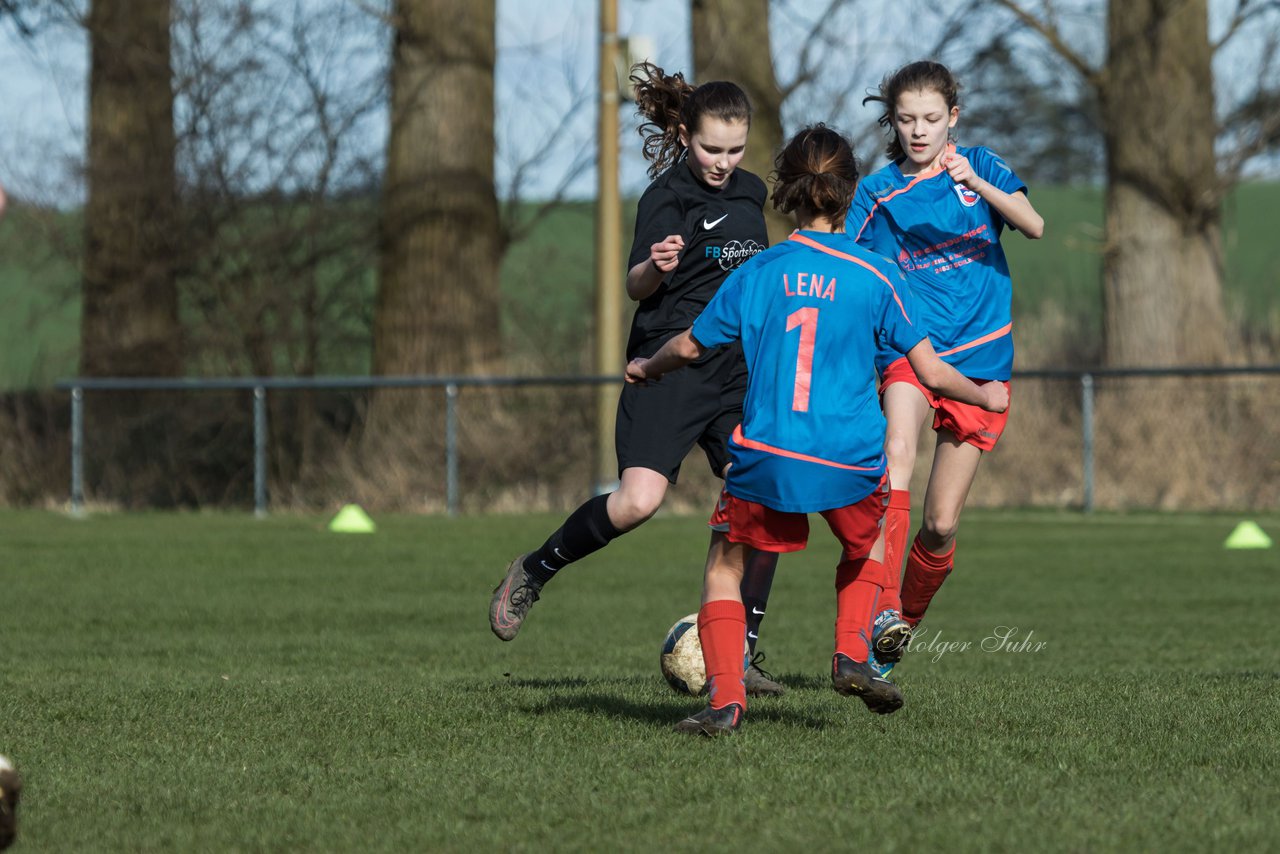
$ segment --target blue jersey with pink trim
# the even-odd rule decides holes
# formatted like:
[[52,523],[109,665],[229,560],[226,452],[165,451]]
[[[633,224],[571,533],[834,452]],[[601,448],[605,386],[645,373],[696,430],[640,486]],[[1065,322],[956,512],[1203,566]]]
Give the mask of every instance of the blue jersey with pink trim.
[[[906,276],[920,312],[919,325],[926,330],[937,353],[968,377],[1008,381],[1012,368],[1011,278],[999,239],[1005,224],[1003,217],[973,191],[951,179],[944,169],[906,177],[895,162],[860,180],[847,220],[847,231],[862,246],[894,260]],[[958,146],[954,150],[968,159],[976,175],[1008,194],[1028,189],[1004,161],[988,148]],[[876,355],[879,371],[903,354],[887,350]]]
[[691,328],[695,339],[708,348],[740,340],[749,371],[743,421],[728,443],[732,464],[725,483],[729,494],[785,512],[814,512],[847,506],[865,498],[877,487],[885,471],[884,444],[885,422],[878,400],[874,355],[880,346],[909,351],[925,337],[913,324],[914,308],[902,277],[891,262],[859,247],[847,235],[799,230],[786,241],[753,257],[729,276]]

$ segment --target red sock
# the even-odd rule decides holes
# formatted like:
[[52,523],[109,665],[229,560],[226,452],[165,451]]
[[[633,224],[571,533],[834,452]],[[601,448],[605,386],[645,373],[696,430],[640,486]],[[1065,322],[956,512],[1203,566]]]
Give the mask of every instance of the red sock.
[[917,534],[909,554],[903,579],[901,595],[903,618],[914,627],[921,621],[932,599],[953,568],[954,544],[945,554],[935,554],[924,548]]
[[837,568],[836,580],[837,614],[835,626],[835,652],[844,654],[855,661],[864,662],[869,659],[871,628],[874,617],[880,608],[886,573],[882,564],[867,558],[856,560],[843,560]]
[[704,604],[699,611],[698,628],[707,674],[711,708],[720,709],[734,702],[746,709],[746,697],[744,683],[744,652],[746,628],[745,608],[741,602],[732,600],[714,600]]
[[887,571],[887,580],[880,610],[891,609],[901,611],[900,586],[903,559],[906,549],[907,538],[910,530],[910,490],[895,490],[890,491],[890,498],[884,521],[885,545],[883,565]]

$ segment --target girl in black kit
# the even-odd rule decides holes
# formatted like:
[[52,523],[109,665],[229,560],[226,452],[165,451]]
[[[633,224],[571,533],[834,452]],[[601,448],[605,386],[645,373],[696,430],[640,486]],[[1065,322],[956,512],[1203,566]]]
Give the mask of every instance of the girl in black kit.
[[[761,178],[737,168],[745,150],[752,109],[743,91],[731,82],[709,82],[694,89],[679,73],[670,76],[649,62],[634,67],[632,76],[639,113],[648,120],[640,129],[653,180],[639,202],[626,286],[629,297],[639,302],[627,345],[627,359],[652,356],[666,340],[689,328],[731,271],[768,245],[763,209],[767,190]],[[686,369],[645,385],[625,385],[619,403],[615,439],[620,475],[618,490],[586,501],[537,550],[515,558],[491,598],[490,627],[501,640],[512,640],[545,584],[559,569],[600,549],[616,537],[639,526],[658,510],[684,459],[695,443],[702,447],[715,474],[723,478],[728,462],[727,439],[741,419],[747,371],[739,345],[713,350]],[[776,565],[776,555],[761,551],[759,565],[746,568],[742,592],[748,620],[748,640],[752,653]],[[749,694],[781,694],[783,688],[752,662],[744,678]],[[712,532],[712,551],[724,535]]]

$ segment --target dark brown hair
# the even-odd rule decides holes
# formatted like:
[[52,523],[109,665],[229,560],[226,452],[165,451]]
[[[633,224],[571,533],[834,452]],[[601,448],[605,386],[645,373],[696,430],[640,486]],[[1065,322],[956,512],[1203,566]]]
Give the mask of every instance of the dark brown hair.
[[680,72],[668,76],[663,69],[647,61],[632,67],[630,78],[634,89],[638,115],[647,119],[637,130],[644,139],[643,155],[651,164],[647,172],[652,179],[679,159],[684,147],[679,139],[678,129],[682,123],[689,134],[696,133],[704,116],[711,116],[727,123],[743,121],[750,125],[752,109],[745,92],[736,84],[725,81],[708,82],[696,88],[687,82]]
[[884,105],[884,112],[878,120],[879,124],[889,130],[888,141],[885,151],[889,159],[896,162],[904,159],[906,155],[894,126],[893,118],[899,97],[905,92],[922,91],[935,91],[943,97],[949,111],[959,105],[959,92],[961,85],[946,66],[933,61],[924,60],[911,63],[900,68],[884,78],[879,86],[879,94],[866,96],[862,103],[879,102]]
[[838,226],[842,226],[852,200],[859,175],[858,164],[849,140],[841,133],[820,123],[804,128],[794,135],[775,159],[773,206],[784,213],[798,211],[803,214],[825,216]]

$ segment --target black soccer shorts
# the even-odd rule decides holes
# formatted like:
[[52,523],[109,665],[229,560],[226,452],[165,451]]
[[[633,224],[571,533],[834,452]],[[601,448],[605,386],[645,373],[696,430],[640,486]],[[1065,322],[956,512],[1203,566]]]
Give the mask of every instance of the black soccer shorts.
[[696,443],[703,448],[712,472],[722,478],[729,459],[727,440],[742,418],[742,408],[747,386],[747,371],[739,344],[719,348],[701,359],[644,386],[627,384],[623,389],[617,412],[615,439],[619,473],[628,467],[643,467],[662,473],[672,484],[676,483],[681,464]]

